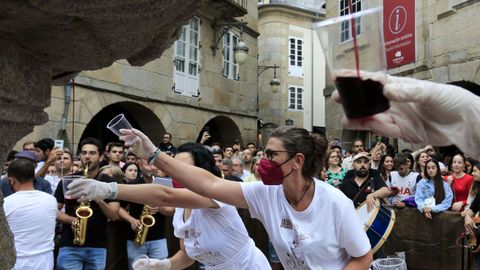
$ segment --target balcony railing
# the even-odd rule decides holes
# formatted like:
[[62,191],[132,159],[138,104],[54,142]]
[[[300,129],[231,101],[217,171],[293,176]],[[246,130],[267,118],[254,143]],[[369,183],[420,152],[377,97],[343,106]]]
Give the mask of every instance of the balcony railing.
[[211,2],[211,6],[208,6],[222,12],[225,17],[240,17],[246,15],[248,12],[247,8],[247,4],[248,0],[212,0]]

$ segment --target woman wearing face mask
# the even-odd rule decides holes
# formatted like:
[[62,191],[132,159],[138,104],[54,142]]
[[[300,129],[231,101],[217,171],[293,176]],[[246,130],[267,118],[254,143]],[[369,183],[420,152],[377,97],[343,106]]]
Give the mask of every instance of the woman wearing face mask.
[[451,168],[452,167],[453,174],[448,176],[445,178],[450,184],[454,193],[454,202],[452,206],[452,210],[457,212],[461,212],[467,204],[467,200],[470,189],[473,182],[473,176],[465,173],[464,171],[465,165],[465,159],[464,155],[459,153],[453,157]]
[[[149,258],[139,260],[133,264],[133,269],[140,270],[185,269],[196,261],[205,265],[207,269],[269,269],[269,263],[263,254],[255,245],[253,241],[249,236],[244,224],[238,213],[236,208],[216,200],[204,197],[184,188],[169,188],[158,184],[144,185],[117,185],[122,190],[117,194],[117,199],[158,206],[176,206],[173,222],[175,236],[181,239],[180,245],[181,250],[171,257],[163,260]],[[204,146],[199,144],[188,143],[178,147],[175,159],[164,153],[170,161],[177,165],[182,170],[188,170],[192,168],[219,178],[223,182],[231,182],[221,178],[220,172],[215,166],[215,162],[212,155]],[[174,186],[182,187],[181,183],[175,181],[176,174],[168,174],[173,177]],[[168,173],[169,169],[161,168],[164,172]],[[196,182],[200,175],[193,176]]]
[[419,211],[428,219],[432,219],[432,213],[439,213],[448,210],[452,204],[453,194],[449,184],[442,179],[442,178],[438,161],[431,159],[426,162],[424,172],[425,170],[426,177],[418,182],[417,185],[415,197],[415,202]]
[[[290,127],[280,127],[271,134],[265,151],[266,157],[260,161],[259,172],[263,182],[245,183],[226,181],[202,169],[187,165],[159,151],[145,134],[137,130],[121,130],[123,141],[136,141],[132,147],[137,155],[149,158],[157,166],[190,189],[206,197],[215,199],[250,211],[251,217],[261,220],[270,238],[282,264],[287,269],[327,269],[332,270],[343,269],[347,270],[352,269],[357,270],[368,269],[372,260],[371,247],[361,222],[350,200],[339,190],[313,177],[317,171],[324,156],[326,145],[318,136],[309,134],[305,129]],[[88,180],[78,180],[70,185],[70,194],[85,200],[104,197],[117,198],[126,192],[124,185],[109,184]],[[151,197],[155,193],[148,193],[148,188],[143,188],[134,193],[140,198]]]

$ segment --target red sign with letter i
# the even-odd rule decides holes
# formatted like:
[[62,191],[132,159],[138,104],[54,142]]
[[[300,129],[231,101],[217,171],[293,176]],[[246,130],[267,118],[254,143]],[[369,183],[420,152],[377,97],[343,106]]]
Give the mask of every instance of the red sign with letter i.
[[410,63],[415,62],[416,58],[415,31],[415,0],[384,0],[384,34],[386,54],[387,64],[387,68],[393,68]]

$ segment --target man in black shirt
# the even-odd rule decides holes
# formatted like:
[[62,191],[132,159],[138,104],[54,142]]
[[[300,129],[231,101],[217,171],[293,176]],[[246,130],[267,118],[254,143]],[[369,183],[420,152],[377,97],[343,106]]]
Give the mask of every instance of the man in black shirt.
[[[64,224],[62,234],[60,241],[60,248],[57,263],[57,269],[61,270],[66,269],[72,270],[93,269],[104,269],[106,262],[107,233],[106,235],[107,219],[114,220],[118,220],[119,203],[114,201],[108,201],[98,200],[90,202],[90,207],[93,212],[92,216],[88,219],[85,242],[81,247],[73,243],[74,234],[71,228],[72,222],[78,219],[74,213],[79,204],[77,201],[66,201],[64,198],[62,183],[59,183],[55,192],[59,210],[65,205],[65,213],[59,211],[57,219]],[[103,149],[101,142],[94,138],[86,138],[80,143],[81,155],[80,153],[82,164],[88,162],[88,178],[95,179],[105,182],[112,182],[116,180],[106,175],[98,176],[99,172],[100,154]]]
[[377,199],[387,198],[390,192],[384,181],[373,172],[374,170],[370,169],[370,159],[367,152],[360,152],[352,158],[354,170],[354,174],[349,177],[347,175],[340,186],[341,191],[349,198],[353,201],[355,208],[365,201],[368,203],[368,209],[370,210],[374,208],[376,198]]
[[[165,230],[165,216],[173,216],[174,211],[174,207],[161,207],[139,204],[131,202],[122,203],[122,207],[119,212],[121,218],[128,222],[130,224],[131,228],[128,233],[127,239],[127,247],[129,264],[129,268],[132,269],[132,264],[135,259],[141,255],[146,255],[150,258],[161,259],[166,259],[168,256],[168,251]],[[141,220],[140,220],[144,206],[155,219],[155,222],[153,226],[149,228],[145,242],[141,245],[137,245],[135,242],[135,238],[137,237],[137,233],[141,225]],[[152,173],[156,171],[156,167],[149,165],[144,159],[141,163],[142,177],[134,181],[126,184],[137,184],[152,183]]]

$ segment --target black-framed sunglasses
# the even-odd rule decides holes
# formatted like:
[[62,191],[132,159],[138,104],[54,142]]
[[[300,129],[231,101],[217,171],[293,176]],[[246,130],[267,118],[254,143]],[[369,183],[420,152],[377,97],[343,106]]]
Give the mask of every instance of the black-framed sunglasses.
[[292,151],[283,150],[279,150],[275,151],[275,150],[266,149],[264,152],[265,156],[268,160],[272,160],[273,158],[273,154],[278,153],[284,152],[287,153],[296,153]]

